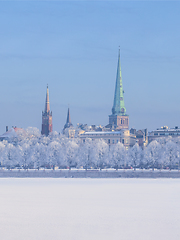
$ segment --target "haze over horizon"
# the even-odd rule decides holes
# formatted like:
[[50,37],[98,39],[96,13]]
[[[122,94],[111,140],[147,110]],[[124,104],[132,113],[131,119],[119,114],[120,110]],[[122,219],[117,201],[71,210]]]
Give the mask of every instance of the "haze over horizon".
[[68,104],[70,105],[71,119],[74,126],[78,123],[104,125],[108,124],[108,117],[111,113],[113,103],[117,66],[119,44],[121,48],[121,65],[123,85],[125,92],[125,104],[131,127],[138,129],[148,128],[149,131],[165,125],[171,127],[180,126],[180,109],[179,105],[180,99],[179,89],[180,85],[179,77],[180,55],[180,33],[178,28],[180,21],[179,11],[180,7],[180,2],[156,1],[119,1],[67,1],[0,1],[0,28],[1,32],[0,45],[0,62],[1,66],[0,77],[1,81],[0,96],[1,111],[0,124],[0,134],[5,133],[5,126],[15,126],[25,128],[31,126],[41,129],[42,113],[44,109],[47,82],[49,86],[50,98],[50,107],[53,113],[53,130],[61,132],[66,120]]

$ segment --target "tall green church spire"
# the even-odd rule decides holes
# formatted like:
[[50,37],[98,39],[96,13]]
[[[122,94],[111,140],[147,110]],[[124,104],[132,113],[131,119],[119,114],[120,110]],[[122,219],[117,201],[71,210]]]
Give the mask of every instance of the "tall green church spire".
[[114,102],[112,110],[112,114],[115,115],[123,116],[126,115],[126,109],[124,103],[124,94],[122,81],[121,72],[120,55],[120,48],[119,50],[118,63],[117,67],[117,71],[116,82],[114,98]]

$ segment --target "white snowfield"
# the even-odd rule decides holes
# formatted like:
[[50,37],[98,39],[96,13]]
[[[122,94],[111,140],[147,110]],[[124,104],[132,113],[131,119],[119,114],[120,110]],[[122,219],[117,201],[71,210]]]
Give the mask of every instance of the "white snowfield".
[[180,218],[180,209],[179,205],[180,201],[180,179],[109,179],[97,179],[83,178],[79,179],[65,178],[0,178],[0,191],[1,195],[0,202],[1,206],[0,211],[0,224],[1,228],[0,235],[0,239],[5,240],[172,240],[180,240],[180,230],[179,226]]

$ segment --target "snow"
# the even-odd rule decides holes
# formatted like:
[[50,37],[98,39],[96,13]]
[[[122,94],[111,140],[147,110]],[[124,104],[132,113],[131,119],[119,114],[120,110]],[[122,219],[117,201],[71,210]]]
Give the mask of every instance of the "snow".
[[53,239],[74,240],[100,240],[120,240],[118,239],[129,240],[135,239],[142,240],[167,240],[171,239],[176,240],[180,240],[180,232],[179,228],[180,216],[180,210],[179,206],[180,198],[180,179],[77,179],[4,179],[0,178],[0,191],[1,195],[0,202],[1,206],[0,211],[1,240],[27,240],[38,239],[49,240]]

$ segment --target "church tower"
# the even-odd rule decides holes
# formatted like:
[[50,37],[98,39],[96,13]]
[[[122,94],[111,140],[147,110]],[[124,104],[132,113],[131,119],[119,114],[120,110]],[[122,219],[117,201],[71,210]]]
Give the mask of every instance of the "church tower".
[[118,61],[117,72],[116,81],[114,97],[114,101],[112,111],[112,115],[109,115],[109,124],[110,128],[119,130],[122,129],[128,129],[129,127],[129,117],[126,113],[126,110],[124,102],[124,95],[122,79],[121,73],[120,54],[120,49],[119,51]]
[[49,91],[48,86],[47,84],[46,100],[45,105],[45,109],[46,110],[42,111],[42,129],[41,134],[48,136],[51,131],[52,133],[52,111],[50,112],[49,96]]

